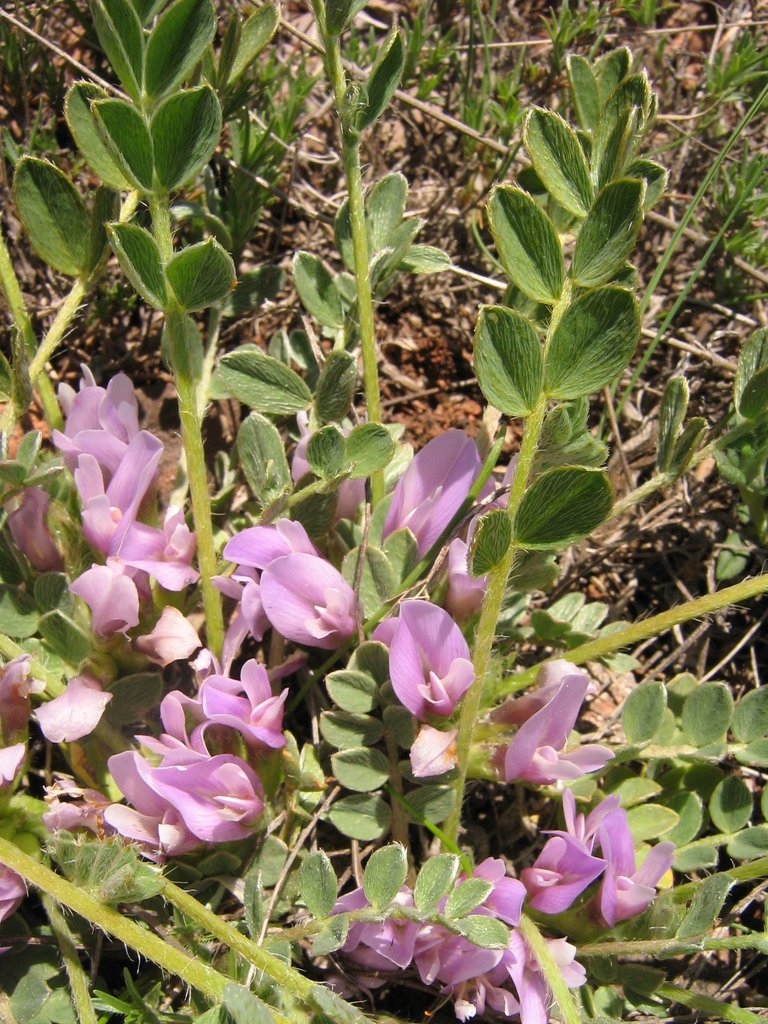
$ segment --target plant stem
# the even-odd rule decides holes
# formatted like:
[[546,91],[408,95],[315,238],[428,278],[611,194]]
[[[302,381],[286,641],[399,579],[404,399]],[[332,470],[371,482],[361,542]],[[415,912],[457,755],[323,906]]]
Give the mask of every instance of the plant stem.
[[54,899],[48,893],[42,893],[42,902],[60,950],[69,982],[72,1000],[79,1024],[97,1024],[98,1018],[91,1002],[89,980],[82,966],[73,937],[65,918]]
[[561,657],[576,665],[599,659],[647,638],[656,636],[686,621],[708,615],[727,607],[750,599],[768,592],[768,572],[713,593],[684,603],[676,607],[631,625],[624,629],[578,646],[562,654],[553,655],[534,666],[515,675],[509,687],[505,688],[505,693],[511,693],[525,688],[533,683],[542,665]]
[[536,924],[526,915],[522,915],[519,928],[525,940],[536,960],[557,1004],[565,1024],[580,1024],[581,1016],[573,995],[563,979],[561,969],[552,956],[546,941],[540,932]]
[[[476,633],[473,659],[476,675],[474,682],[462,700],[456,743],[457,761],[457,777],[454,783],[456,803],[444,826],[445,832],[454,844],[459,836],[463,798],[469,764],[469,757],[474,730],[477,722],[499,616],[508,579],[518,550],[512,544],[503,559],[488,575],[488,585],[482,604]],[[547,399],[542,395],[527,420],[519,454],[517,467],[509,495],[508,512],[513,522],[527,485],[540,435],[547,406]]]
[[703,1013],[714,1018],[718,1021],[728,1021],[734,1024],[764,1024],[766,1018],[761,1014],[734,1006],[669,983],[663,983],[654,992],[671,1002],[680,1004]]
[[610,941],[590,943],[578,946],[578,956],[583,957],[597,957],[640,956],[649,955],[658,959],[692,952],[693,947],[697,950],[764,949],[765,939],[762,933],[758,934],[747,933],[723,938],[712,938],[707,935],[696,937],[625,941]]
[[[358,129],[350,124],[347,109],[347,80],[342,61],[339,37],[326,35],[324,39],[327,69],[333,90],[336,109],[339,118],[343,161],[347,181],[349,209],[353,248],[364,387],[369,422],[381,423],[381,411],[373,305],[370,276],[368,232],[365,220],[364,194],[360,158],[360,146]],[[378,470],[371,476],[371,494],[373,507],[384,497],[384,470]]]

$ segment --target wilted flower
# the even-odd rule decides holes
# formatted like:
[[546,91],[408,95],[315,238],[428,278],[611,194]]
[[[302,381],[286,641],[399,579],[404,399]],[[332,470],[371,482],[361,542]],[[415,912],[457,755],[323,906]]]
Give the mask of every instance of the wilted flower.
[[457,731],[453,730],[443,732],[423,723],[410,750],[410,759],[414,777],[422,778],[440,775],[452,769],[457,763],[456,739]]
[[136,647],[153,661],[165,667],[177,660],[187,659],[202,645],[197,632],[187,618],[177,609],[171,606],[166,606],[154,628],[150,633],[136,638]]
[[274,628],[289,640],[324,649],[335,649],[354,634],[357,602],[354,592],[337,570],[322,558],[313,554],[295,553],[280,557],[271,562],[261,575],[260,594],[264,610]]
[[450,430],[430,441],[416,456],[396,485],[383,528],[383,537],[401,528],[408,528],[416,538],[420,556],[425,555],[447,526],[467,496],[483,465],[476,444],[460,430]]
[[87,676],[76,676],[71,679],[62,694],[44,704],[34,713],[43,734],[50,742],[72,742],[89,735],[97,726],[107,704],[112,698],[112,694],[104,692],[97,681]]
[[18,507],[8,513],[7,522],[13,540],[38,572],[56,571],[62,568],[62,559],[54,543],[46,522],[50,499],[46,491],[38,487],[30,487],[23,491]]
[[137,625],[139,621],[139,595],[134,581],[127,576],[116,572],[108,565],[94,565],[70,584],[70,591],[84,600],[91,610],[92,628],[96,636],[107,636],[117,632],[123,632]]
[[83,827],[99,836],[103,830],[103,813],[112,801],[96,790],[79,787],[71,777],[59,775],[52,786],[46,788],[45,799],[48,809],[41,817],[44,824],[50,833],[63,829],[73,832]]
[[[390,644],[390,678],[399,701],[422,722],[430,715],[450,716],[461,698],[475,678],[474,668],[470,659],[468,646],[459,628],[444,610],[426,601],[415,600],[402,602]],[[380,639],[383,633],[376,633],[375,638]]]
[[5,745],[11,745],[19,736],[26,736],[30,711],[30,694],[44,691],[46,683],[30,678],[31,657],[27,655],[20,655],[7,663],[0,671],[0,738]]

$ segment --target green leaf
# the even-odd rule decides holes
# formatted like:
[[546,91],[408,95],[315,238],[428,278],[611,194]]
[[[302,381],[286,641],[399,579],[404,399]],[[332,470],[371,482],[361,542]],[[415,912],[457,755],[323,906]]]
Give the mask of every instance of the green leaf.
[[112,67],[125,90],[134,101],[138,103],[141,97],[144,68],[145,41],[141,23],[135,10],[129,0],[89,0],[93,22],[101,45]]
[[762,824],[745,829],[739,833],[727,846],[728,855],[738,860],[749,860],[768,855],[768,825]]
[[752,815],[753,807],[753,795],[743,780],[735,775],[731,775],[722,780],[715,789],[710,799],[708,807],[711,818],[718,831],[726,833],[732,833],[740,831],[748,822]]
[[107,224],[119,216],[120,203],[118,194],[106,186],[98,186],[93,199],[89,221],[89,230],[85,268],[86,274],[91,275],[107,256],[109,247],[107,235]]
[[492,510],[478,518],[477,527],[472,540],[469,557],[471,575],[475,577],[483,576],[500,563],[507,553],[512,541],[512,523],[508,512],[505,508]]
[[761,687],[745,694],[738,702],[735,709],[732,725],[733,733],[737,740],[747,743],[763,737],[768,737],[768,691]]
[[344,436],[336,425],[328,425],[313,433],[309,440],[306,452],[307,460],[312,471],[316,476],[324,478],[333,478],[343,473],[348,466]]
[[680,820],[677,813],[670,808],[660,804],[646,803],[629,809],[626,813],[633,837],[636,843],[658,838],[676,826]]
[[449,254],[443,250],[430,245],[420,244],[415,244],[410,246],[400,263],[400,269],[416,274],[436,274],[448,270],[453,266],[453,262]]
[[326,687],[333,702],[343,711],[360,714],[364,714],[373,710],[379,705],[379,685],[371,675],[365,672],[347,669],[333,672],[326,676]]
[[389,766],[386,756],[380,751],[367,747],[357,747],[339,751],[331,756],[332,771],[339,783],[347,789],[366,793],[380,788],[389,777]]
[[53,652],[61,657],[70,665],[77,667],[86,659],[91,651],[92,639],[74,621],[59,610],[54,610],[42,616],[39,622],[39,634]]
[[358,115],[358,128],[362,130],[371,125],[384,112],[400,82],[403,70],[405,53],[402,32],[398,29],[393,29],[382,44],[365,84],[365,100]]
[[552,469],[540,475],[526,491],[515,518],[514,533],[516,543],[525,548],[542,549],[560,547],[584,538],[601,524],[610,512],[613,502],[613,493],[606,473],[598,469],[565,466]]
[[218,144],[222,126],[222,115],[218,97],[209,85],[181,91],[169,97],[159,106],[152,119],[151,134],[155,158],[155,169],[160,186],[167,191],[177,189],[196,174],[208,163]]
[[112,223],[108,228],[109,239],[122,269],[135,289],[147,303],[159,310],[166,308],[168,298],[165,275],[158,246],[151,234],[146,230],[134,224]]
[[320,423],[338,422],[345,417],[351,404],[357,380],[357,364],[353,356],[343,351],[335,351],[330,354],[323,367],[316,387],[314,403],[317,418]]
[[234,288],[236,273],[231,257],[214,239],[210,238],[205,241],[185,247],[172,256],[166,267],[167,280],[184,309],[190,312],[208,307],[224,298]]
[[354,0],[320,0],[325,16],[325,21],[326,29],[330,35],[337,36],[341,34],[353,14]]
[[64,573],[48,572],[39,576],[34,582],[34,598],[38,608],[41,613],[57,609],[61,606],[67,608],[71,602],[71,597],[68,592],[68,581]]
[[130,104],[118,99],[104,99],[93,102],[91,109],[103,142],[110,155],[132,187],[149,194],[153,188],[154,158],[152,140],[148,128],[138,111]]
[[673,866],[676,871],[683,873],[688,873],[714,867],[718,864],[720,851],[717,846],[702,845],[680,850],[675,855]]
[[629,693],[622,710],[622,722],[627,742],[631,744],[643,743],[652,739],[662,726],[667,702],[666,688],[661,681],[653,681],[639,685]]
[[462,881],[450,894],[447,899],[444,911],[445,916],[453,919],[463,917],[482,904],[493,893],[493,883],[481,878],[472,877]]
[[318,1019],[316,1024],[327,1024],[331,1022],[335,1024],[369,1024],[369,1018],[360,1010],[346,1001],[324,984],[319,983],[312,986],[306,1000],[324,1015],[322,1020]]
[[146,52],[144,87],[145,93],[151,100],[155,100],[183,81],[199,62],[208,45],[212,42],[216,29],[216,16],[211,0],[175,0],[163,13],[151,31]]
[[215,373],[211,397],[232,397],[263,413],[282,415],[289,415],[306,409],[311,402],[312,396],[304,381],[292,370],[276,359],[263,353],[254,345],[245,345],[223,356]]
[[342,574],[350,585],[354,587],[359,569],[359,558],[364,558],[359,588],[359,596],[365,616],[370,616],[390,597],[396,593],[399,582],[393,569],[382,550],[372,545],[368,545],[364,552],[359,546],[348,552],[342,563]]
[[279,9],[277,4],[269,3],[260,8],[246,20],[242,27],[239,45],[229,78],[229,83],[235,82],[253,63],[275,34],[279,21]]
[[721,683],[708,683],[699,686],[688,695],[682,708],[682,727],[688,739],[695,745],[701,747],[720,739],[726,735],[734,714],[734,705],[732,696],[728,687]]
[[366,423],[353,428],[346,440],[346,456],[353,467],[349,477],[355,479],[365,478],[386,467],[395,455],[396,444],[390,432],[380,424]]
[[379,795],[355,794],[337,801],[330,809],[328,817],[332,824],[345,836],[363,841],[369,841],[377,838],[389,829],[391,822],[391,810],[388,802]]
[[224,986],[222,994],[222,1005],[234,1024],[274,1024],[274,1018],[267,1004],[262,1001],[259,997],[240,984],[229,982]]
[[384,728],[380,719],[364,714],[355,713],[347,711],[328,711],[322,713],[320,717],[320,732],[324,740],[337,749],[350,749],[374,744],[380,740],[384,733]]
[[768,767],[768,739],[762,738],[748,743],[745,747],[734,750],[734,756],[739,763],[754,767]]
[[2,584],[0,588],[0,632],[14,639],[23,639],[33,636],[38,630],[40,618],[35,602],[31,596],[17,588]]
[[[261,307],[267,299],[274,300],[283,283],[283,273],[278,266],[265,266],[253,271],[246,271],[240,275],[236,288],[225,300],[222,310],[222,315],[226,317],[239,317],[252,312]],[[231,248],[231,240],[227,245],[223,239],[217,236],[219,240],[227,249]]]
[[545,373],[545,388],[550,397],[565,399],[581,398],[599,390],[618,376],[632,357],[640,337],[640,317],[637,303],[632,293],[620,287],[606,286],[584,294],[569,305],[554,332],[547,355]]
[[[421,824],[422,818],[435,824],[444,821],[454,810],[456,799],[455,789],[448,785],[424,785],[409,792],[407,796],[409,807],[413,812],[413,819]],[[413,730],[413,734],[408,741],[400,744],[405,749],[409,749],[415,738],[415,724],[411,715],[410,720]],[[405,710],[400,708],[390,707],[385,710],[385,724],[390,721],[387,712]],[[406,740],[406,736],[402,735],[396,738]]]
[[459,857],[453,854],[439,854],[429,858],[424,864],[420,870],[415,883],[413,894],[416,908],[423,913],[428,912],[435,908],[452,887],[459,868]]
[[324,326],[336,330],[343,328],[344,322],[340,295],[333,279],[319,258],[311,253],[300,251],[294,256],[293,265],[294,281],[300,300],[310,314]]
[[363,887],[366,898],[374,909],[383,909],[392,902],[405,882],[408,869],[408,863],[405,848],[399,844],[390,844],[375,851],[368,860],[363,875]]
[[768,406],[768,330],[761,328],[753,333],[744,346],[739,356],[734,385],[735,404],[740,414],[748,419],[756,419]]
[[[376,253],[389,244],[393,235],[401,224],[406,208],[408,187],[406,178],[400,173],[392,173],[383,177],[373,185],[366,195],[365,202],[366,223],[371,250]],[[354,269],[354,263],[350,269]]]
[[253,495],[260,505],[265,506],[276,500],[291,488],[292,484],[290,469],[286,457],[283,441],[274,424],[264,416],[253,411],[242,423],[238,432],[237,447],[240,465]]
[[103,903],[138,902],[149,899],[159,894],[163,885],[161,877],[154,868],[140,860],[137,849],[126,845],[117,837],[108,837],[98,840],[88,833],[75,836],[65,830],[55,832],[51,842],[51,853],[68,880]]
[[343,946],[347,939],[349,930],[349,920],[346,916],[340,915],[328,919],[322,930],[312,939],[312,956],[326,956]]
[[132,188],[131,183],[112,156],[110,150],[104,142],[91,106],[94,101],[106,99],[108,94],[97,86],[87,82],[77,82],[69,90],[66,97],[64,110],[67,123],[78,147],[93,171],[106,184],[118,190]]
[[667,804],[679,817],[678,823],[666,834],[665,839],[672,842],[677,846],[681,846],[694,840],[701,830],[704,817],[704,810],[703,801],[697,792],[681,792],[668,799]]
[[619,84],[628,75],[631,65],[631,54],[629,48],[625,46],[611,51],[601,56],[594,66],[594,73],[599,92],[599,105],[603,106]]
[[490,227],[505,271],[512,282],[535,301],[551,304],[557,301],[561,293],[565,274],[564,260],[559,238],[552,222],[538,206],[530,195],[517,187],[505,185],[495,189],[488,204],[488,212]]
[[488,401],[506,416],[525,417],[531,413],[541,393],[544,376],[544,366],[542,346],[530,322],[521,314],[502,306],[486,306],[481,309],[476,328],[474,344],[475,368],[481,390]]
[[661,165],[649,160],[640,159],[632,161],[626,168],[625,177],[642,179],[646,185],[643,202],[643,208],[645,212],[653,208],[665,192],[667,186],[668,176],[667,170]]
[[600,106],[596,81],[589,63],[585,58],[575,54],[569,54],[566,59],[572,101],[580,127],[586,131],[594,130],[599,116]]
[[699,448],[708,427],[707,421],[702,417],[692,417],[688,422],[675,443],[669,467],[669,472],[676,476],[682,475],[688,467]]
[[87,262],[88,218],[84,202],[68,178],[51,163],[32,157],[23,157],[18,163],[14,179],[14,196],[18,212],[32,245],[39,256],[54,269],[71,276],[77,276],[85,269]]
[[689,908],[681,924],[676,933],[676,937],[685,938],[703,935],[711,930],[720,913],[727,895],[734,882],[733,878],[726,873],[718,873],[699,882],[696,888]]
[[301,895],[307,907],[315,918],[322,919],[327,917],[333,909],[337,895],[337,879],[329,858],[323,851],[318,851],[308,855],[302,862],[299,871],[299,884]]
[[482,948],[501,950],[506,949],[509,943],[510,931],[501,921],[494,918],[482,915],[474,915],[462,920],[459,926],[462,933],[470,942]]
[[149,712],[160,704],[163,694],[163,677],[157,672],[143,672],[125,676],[111,683],[108,687],[113,696],[105,710],[105,717],[116,727],[144,722]]
[[591,288],[609,281],[621,271],[636,241],[642,221],[643,202],[645,185],[640,179],[622,178],[608,184],[599,193],[583,224],[575,246],[570,272],[577,287]]
[[527,115],[523,132],[523,140],[536,172],[550,194],[565,210],[580,218],[587,214],[592,204],[593,188],[585,155],[576,135],[562,117],[550,110],[535,108]]
[[662,396],[659,414],[657,467],[660,472],[668,471],[672,455],[674,444],[684,420],[687,409],[689,396],[689,389],[686,379],[681,376],[672,376],[667,383]]

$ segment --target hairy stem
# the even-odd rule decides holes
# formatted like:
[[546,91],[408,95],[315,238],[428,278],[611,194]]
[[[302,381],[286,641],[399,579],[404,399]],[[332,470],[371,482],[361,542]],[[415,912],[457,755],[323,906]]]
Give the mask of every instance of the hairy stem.
[[565,1024],[580,1024],[581,1016],[578,1006],[571,991],[566,984],[562,976],[561,969],[552,956],[546,941],[535,923],[524,914],[519,926],[526,943],[532,952],[551,991]]
[[761,1013],[754,1012],[702,995],[693,992],[689,990],[669,983],[665,983],[655,990],[657,994],[673,1003],[677,1003],[702,1013],[719,1021],[728,1021],[734,1024],[764,1024],[765,1018]]
[[53,932],[56,938],[69,981],[71,996],[79,1024],[97,1024],[98,1019],[91,1000],[89,981],[81,963],[73,937],[65,918],[54,899],[45,892],[41,898]]

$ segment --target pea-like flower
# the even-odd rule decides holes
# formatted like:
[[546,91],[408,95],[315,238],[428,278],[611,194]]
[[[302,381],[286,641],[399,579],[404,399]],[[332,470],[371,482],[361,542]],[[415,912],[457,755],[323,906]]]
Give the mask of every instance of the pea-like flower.
[[335,567],[317,555],[302,553],[292,553],[271,561],[262,574],[260,582],[260,596],[264,611],[274,628],[287,639],[312,647],[331,649],[341,646],[354,633],[357,602],[354,592]]

